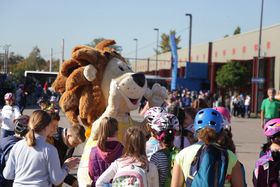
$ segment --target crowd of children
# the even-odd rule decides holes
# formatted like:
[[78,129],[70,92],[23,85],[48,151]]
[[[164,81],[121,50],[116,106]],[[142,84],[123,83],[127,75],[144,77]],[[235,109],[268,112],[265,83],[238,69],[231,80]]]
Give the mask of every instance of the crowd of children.
[[18,107],[14,103],[14,95],[11,93],[7,93],[4,98],[6,104],[1,111],[0,121],[2,121],[1,129],[0,158],[0,186],[6,187],[17,186],[60,186],[63,182],[71,186],[76,187],[78,186],[77,178],[73,175],[69,174],[69,171],[75,168],[79,162],[79,158],[75,157],[72,157],[75,147],[84,142],[86,138],[85,135],[85,130],[83,126],[77,125],[66,128],[58,127],[60,119],[59,112],[57,109],[55,98],[51,98],[48,100],[45,98],[41,98],[38,103],[41,109],[40,110],[36,110],[29,116],[20,114]]
[[[235,154],[236,150],[231,131],[231,115],[228,109],[221,106],[210,108],[205,104],[198,103],[197,108],[187,106],[183,107],[175,99],[164,107],[153,107],[145,111],[143,125],[127,128],[123,144],[117,140],[118,128],[118,120],[107,116],[101,120],[96,146],[91,149],[89,160],[89,175],[92,180],[91,187],[118,186],[168,187],[189,186],[215,186],[219,187],[226,186],[238,187],[247,186],[245,176],[245,169]],[[38,102],[41,109],[35,111],[29,116],[20,114],[18,107],[14,105],[13,94],[7,93],[4,98],[6,103],[2,110],[1,115],[2,122],[1,131],[0,156],[0,186],[60,186],[64,182],[71,186],[78,187],[78,182],[75,176],[71,175],[69,171],[75,168],[79,162],[78,158],[72,156],[75,148],[86,140],[83,126],[77,125],[66,128],[58,127],[60,119],[56,98],[40,98]],[[279,178],[280,162],[280,117],[266,122],[263,129],[269,141],[264,144],[256,164],[256,168],[253,173],[253,185],[259,187],[266,186],[280,186]]]

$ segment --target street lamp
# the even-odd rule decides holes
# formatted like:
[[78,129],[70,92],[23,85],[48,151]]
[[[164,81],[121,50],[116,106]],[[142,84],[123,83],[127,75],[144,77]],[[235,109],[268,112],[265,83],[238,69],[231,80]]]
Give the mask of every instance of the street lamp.
[[192,32],[192,14],[187,14],[189,13],[185,14],[185,15],[190,17],[189,33],[189,56],[188,54],[189,58],[189,62],[191,62],[191,46]]
[[159,29],[158,28],[154,28],[155,31],[157,31],[157,36],[156,49],[156,69],[155,74],[157,77],[158,73],[157,75],[158,67],[158,49],[159,35]]
[[137,72],[137,59],[138,45],[138,39],[136,38],[132,39],[136,42],[136,46],[135,55],[135,72]]
[[[261,53],[261,49],[262,33],[262,28],[263,16],[263,12],[264,0],[262,0],[261,9],[260,24],[259,35],[258,50],[258,58],[256,66],[258,67],[256,67],[257,71],[256,74],[256,78],[259,78],[259,69],[260,63]],[[257,115],[258,113],[258,82],[254,83],[256,84],[256,96],[255,109]]]
[[4,56],[3,72],[3,73],[8,74],[8,68],[9,54],[9,49],[11,46],[11,44],[6,44],[2,46],[5,51]]

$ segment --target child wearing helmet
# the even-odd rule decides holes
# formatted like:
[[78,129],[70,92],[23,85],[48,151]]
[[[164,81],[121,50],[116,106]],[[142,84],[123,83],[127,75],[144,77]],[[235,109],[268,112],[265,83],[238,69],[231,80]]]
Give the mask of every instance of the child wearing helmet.
[[50,99],[50,104],[48,108],[48,110],[50,110],[54,112],[59,113],[59,107],[57,103],[58,101],[56,96],[51,96]]
[[11,93],[6,93],[4,97],[5,103],[6,104],[2,109],[1,114],[2,122],[0,139],[9,136],[14,135],[14,129],[15,127],[14,120],[20,117],[21,115],[19,108],[14,103],[14,95]]
[[41,110],[45,110],[46,111],[50,106],[50,102],[46,97],[42,97],[38,99],[37,103],[41,109]]
[[269,121],[265,123],[263,131],[264,131],[264,135],[267,137],[268,141],[268,142],[263,145],[260,155],[260,157],[272,151],[273,152],[280,152],[280,118],[274,118],[276,119],[269,120]]
[[182,149],[196,142],[196,138],[194,136],[194,130],[193,125],[195,116],[197,112],[197,110],[191,107],[187,107],[183,109],[182,107],[177,106],[173,105],[168,108],[168,112],[175,115],[178,118],[179,122],[179,131],[176,131],[174,139],[174,144],[177,148]]
[[146,143],[146,152],[148,160],[150,160],[151,156],[157,151],[160,149],[160,145],[159,142],[156,137],[156,132],[152,127],[151,129],[152,122],[156,117],[162,113],[166,113],[166,111],[161,107],[152,107],[145,112],[144,116],[144,120],[146,124],[145,128],[146,127],[150,137]]
[[260,154],[260,157],[256,162],[253,178],[254,187],[255,186],[280,186],[279,177],[280,153],[280,118],[275,118],[265,123],[263,130],[264,134],[267,138],[268,142],[263,145],[262,150]]
[[[4,159],[5,160],[2,160],[6,162],[9,156],[10,151],[13,146],[19,141],[22,140],[28,131],[28,126],[29,116],[25,115],[23,115],[21,116],[15,120],[15,127],[14,132],[15,130],[15,135],[13,136],[8,136],[3,138],[0,143],[0,151]],[[11,187],[13,186],[13,180],[9,180],[3,179],[1,178],[0,182],[0,186]],[[2,172],[1,174],[2,177]],[[0,171],[1,172],[3,171]]]
[[[194,127],[198,142],[184,149],[177,155],[175,159],[175,163],[173,169],[171,186],[173,187],[182,186],[185,180],[186,184],[192,176],[190,171],[193,166],[192,164],[197,161],[197,155],[204,146],[208,146],[217,147],[220,151],[224,150],[217,144],[217,142],[222,131],[222,117],[220,113],[215,110],[211,108],[206,108],[199,111],[196,115],[194,122]],[[243,186],[243,179],[242,172],[240,164],[237,159],[233,152],[229,150],[222,151],[227,154],[227,166],[225,172],[224,180],[222,186],[231,186],[236,187]],[[194,174],[194,178],[191,179],[194,181],[196,176],[201,177]],[[210,181],[200,181],[207,183]],[[197,169],[197,174],[199,171]],[[202,165],[199,167],[203,167]],[[217,179],[213,179],[214,181]]]
[[219,139],[217,143],[223,147],[223,148],[231,150],[234,154],[236,151],[236,147],[234,143],[232,138],[233,136],[231,130],[231,125],[230,127],[231,119],[231,115],[228,109],[224,107],[220,106],[218,107],[214,107],[213,109],[217,111],[222,115],[223,120],[222,127],[223,125],[223,130]]
[[171,175],[175,157],[178,153],[179,151],[180,150],[175,147],[173,143],[175,134],[175,132],[179,130],[179,122],[176,116],[172,114],[166,113],[161,113],[153,119],[151,126],[151,128],[155,130],[156,134],[156,138],[159,142],[160,146],[160,150],[159,150],[152,155],[150,161],[156,165],[158,169],[159,177],[159,182],[160,186],[167,187],[169,187],[171,183],[171,180],[172,176]]

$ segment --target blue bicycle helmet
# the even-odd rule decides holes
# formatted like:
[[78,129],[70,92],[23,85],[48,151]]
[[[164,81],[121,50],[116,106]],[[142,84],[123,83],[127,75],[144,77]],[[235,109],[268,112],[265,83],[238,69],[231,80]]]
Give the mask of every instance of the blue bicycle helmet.
[[208,127],[214,129],[216,133],[218,133],[222,130],[222,126],[223,120],[222,115],[217,111],[211,108],[206,108],[201,110],[196,114],[194,122],[194,126],[195,132],[197,132],[201,129],[203,129],[206,127]]

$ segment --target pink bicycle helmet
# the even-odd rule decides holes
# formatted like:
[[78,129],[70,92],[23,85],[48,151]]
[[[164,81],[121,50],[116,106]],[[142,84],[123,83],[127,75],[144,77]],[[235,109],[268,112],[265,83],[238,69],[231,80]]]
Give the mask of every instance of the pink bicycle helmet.
[[269,137],[273,137],[274,136],[278,133],[280,132],[280,118],[277,118],[270,120],[265,124],[264,128],[264,132],[265,136]]
[[223,126],[226,127],[230,125],[231,121],[231,115],[228,109],[224,107],[220,107],[222,106],[218,107],[214,107],[213,109],[217,111],[222,115],[223,119]]
[[166,113],[167,112],[163,109],[165,108],[159,107],[153,107],[149,109],[145,112],[144,117],[144,119],[148,121],[148,123],[151,123],[155,117],[162,113]]
[[14,98],[12,93],[6,93],[4,97],[4,100],[13,100]]
[[179,121],[177,117],[175,115],[167,113],[162,113],[158,115],[157,115],[150,124],[150,127],[158,133],[159,133],[166,130],[170,129],[179,130]]

